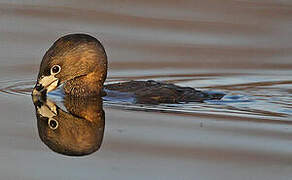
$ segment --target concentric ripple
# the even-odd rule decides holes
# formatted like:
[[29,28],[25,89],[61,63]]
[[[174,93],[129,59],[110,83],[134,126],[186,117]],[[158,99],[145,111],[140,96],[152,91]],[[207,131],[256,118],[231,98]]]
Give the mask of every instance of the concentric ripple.
[[[180,113],[197,116],[198,115],[209,115],[239,117],[246,117],[262,119],[279,120],[286,120],[290,121],[292,116],[292,94],[291,96],[292,82],[286,76],[274,78],[251,75],[244,77],[241,75],[236,74],[230,75],[224,75],[220,74],[212,75],[201,75],[200,77],[187,75],[185,76],[170,76],[166,79],[162,80],[160,76],[150,77],[155,80],[160,80],[175,83],[184,86],[198,87],[200,89],[210,91],[216,90],[217,91],[226,93],[226,96],[220,100],[209,100],[202,103],[163,104],[155,105],[135,104],[133,101],[121,98],[112,99],[104,97],[104,106],[111,108],[115,108],[127,110],[163,112],[174,113]],[[35,82],[35,81],[31,79],[25,80],[15,80],[0,82],[0,93],[16,95],[30,95]],[[145,76],[138,76],[136,77],[115,77],[108,78],[107,82],[111,82],[111,83],[123,81],[130,79],[139,80],[144,80]],[[61,91],[56,91],[49,93],[49,97],[61,104],[63,97]]]
[[9,94],[18,95],[30,95],[33,88],[34,83],[35,85],[35,80],[31,80],[27,79],[28,80],[13,80],[0,82],[0,92]]

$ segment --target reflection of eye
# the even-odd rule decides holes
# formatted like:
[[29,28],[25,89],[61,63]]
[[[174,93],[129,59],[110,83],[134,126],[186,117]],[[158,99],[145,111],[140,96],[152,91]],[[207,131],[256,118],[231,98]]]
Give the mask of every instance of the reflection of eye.
[[61,67],[58,65],[54,65],[51,69],[51,74],[57,74],[61,71]]
[[51,129],[54,130],[58,128],[58,121],[57,121],[53,119],[49,119],[48,124]]

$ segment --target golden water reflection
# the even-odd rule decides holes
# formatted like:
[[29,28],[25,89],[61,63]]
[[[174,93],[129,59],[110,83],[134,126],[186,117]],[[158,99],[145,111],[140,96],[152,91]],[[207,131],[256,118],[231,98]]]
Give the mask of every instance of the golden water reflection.
[[40,139],[52,150],[58,153],[71,156],[81,156],[90,154],[97,151],[100,147],[102,142],[105,124],[105,116],[100,96],[93,100],[88,100],[65,97],[63,102],[64,108],[60,108],[54,101],[46,97],[41,97],[33,96],[33,102],[35,106],[37,121],[37,125]]

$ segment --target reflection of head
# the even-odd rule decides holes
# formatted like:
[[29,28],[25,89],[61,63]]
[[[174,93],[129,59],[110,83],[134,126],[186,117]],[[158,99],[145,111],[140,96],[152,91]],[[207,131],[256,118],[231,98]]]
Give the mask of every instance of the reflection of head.
[[98,98],[93,101],[90,101],[82,99],[71,99],[65,98],[64,105],[68,112],[64,111],[58,107],[51,101],[48,99],[41,103],[40,100],[34,102],[36,108],[37,122],[38,127],[39,135],[41,139],[48,147],[54,151],[65,155],[76,156],[88,155],[98,150],[101,144],[103,138],[104,128],[104,118],[105,120],[104,112],[102,108],[102,103],[101,98]]

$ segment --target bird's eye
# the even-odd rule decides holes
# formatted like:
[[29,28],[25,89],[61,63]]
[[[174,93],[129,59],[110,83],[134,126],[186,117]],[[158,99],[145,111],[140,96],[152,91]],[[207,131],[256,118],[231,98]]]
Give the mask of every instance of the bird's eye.
[[51,129],[54,130],[58,128],[58,121],[57,121],[53,119],[49,119],[48,124]]
[[54,65],[51,69],[51,74],[54,74],[52,75],[57,74],[61,71],[61,67],[58,65]]

